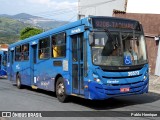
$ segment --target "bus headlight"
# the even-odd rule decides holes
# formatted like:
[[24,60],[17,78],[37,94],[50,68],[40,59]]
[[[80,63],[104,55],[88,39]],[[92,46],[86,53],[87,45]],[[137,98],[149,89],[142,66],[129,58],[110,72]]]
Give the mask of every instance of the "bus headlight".
[[146,77],[148,76],[144,75],[143,80],[144,81],[148,78]]
[[99,83],[100,81],[100,79],[94,78],[95,81]]
[[93,74],[94,81],[98,82],[99,83],[101,81],[98,76],[98,75]]
[[144,76],[143,79],[143,81],[147,80],[148,75],[148,71],[147,71]]

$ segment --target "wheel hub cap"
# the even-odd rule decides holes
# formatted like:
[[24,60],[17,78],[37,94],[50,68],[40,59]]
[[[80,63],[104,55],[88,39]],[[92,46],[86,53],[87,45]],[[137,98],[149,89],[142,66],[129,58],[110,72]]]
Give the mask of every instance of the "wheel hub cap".
[[63,96],[64,92],[64,87],[63,83],[60,83],[58,86],[58,94],[62,96]]

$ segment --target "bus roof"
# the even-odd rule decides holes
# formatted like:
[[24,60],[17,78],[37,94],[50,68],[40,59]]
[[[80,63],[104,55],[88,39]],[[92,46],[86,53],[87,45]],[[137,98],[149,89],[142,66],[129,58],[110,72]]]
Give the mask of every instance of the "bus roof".
[[60,27],[49,30],[34,36],[27,38],[23,40],[21,40],[15,43],[11,44],[10,44],[9,48],[10,47],[21,44],[28,43],[29,42],[37,39],[37,40],[44,37],[51,35],[54,33],[55,33],[55,34],[63,31],[68,29],[73,28],[77,26],[79,26],[86,23],[87,22],[83,22],[87,20],[87,18],[86,18],[84,19],[83,19],[76,21],[72,23],[67,24]]

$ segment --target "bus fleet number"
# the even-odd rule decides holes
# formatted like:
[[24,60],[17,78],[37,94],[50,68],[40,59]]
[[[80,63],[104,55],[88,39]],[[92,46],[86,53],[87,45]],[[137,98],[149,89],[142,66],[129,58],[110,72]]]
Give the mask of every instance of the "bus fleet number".
[[139,71],[135,71],[131,72],[128,72],[128,76],[132,76],[139,75]]

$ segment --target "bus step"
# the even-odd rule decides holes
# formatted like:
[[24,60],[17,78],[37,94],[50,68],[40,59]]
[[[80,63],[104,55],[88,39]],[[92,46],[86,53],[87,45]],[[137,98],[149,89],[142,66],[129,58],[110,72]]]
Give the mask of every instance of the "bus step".
[[30,86],[33,88],[31,89],[38,89],[38,87],[34,85]]
[[84,96],[83,95],[79,95],[75,94],[72,93],[71,96],[76,96],[77,97],[84,98]]

